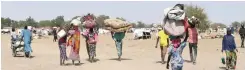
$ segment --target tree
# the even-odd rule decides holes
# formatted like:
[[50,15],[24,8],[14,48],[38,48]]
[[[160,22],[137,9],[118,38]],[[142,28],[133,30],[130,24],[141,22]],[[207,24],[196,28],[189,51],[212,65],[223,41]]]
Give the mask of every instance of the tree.
[[37,22],[31,17],[29,16],[26,20],[26,24],[27,26],[31,26],[36,27],[37,26]]
[[133,28],[136,28],[137,27],[136,23],[131,23]]
[[240,23],[236,21],[232,22],[231,26],[234,27],[239,27],[240,25]]
[[117,17],[116,19],[119,19],[123,21],[125,21],[127,20],[121,17]]
[[39,20],[39,25],[38,26],[42,27],[51,26],[52,24],[53,23],[49,20],[41,20],[40,22]]
[[136,23],[138,23],[136,27],[139,28],[144,28],[146,26],[143,22],[139,21]]
[[96,23],[98,24],[99,28],[100,28],[104,27],[104,23],[105,25],[104,20],[111,18],[109,16],[103,15],[99,15],[96,19]]
[[50,26],[56,26],[60,27],[61,25],[65,23],[64,16],[57,16],[55,19],[51,20],[52,25]]
[[12,20],[11,23],[12,21],[11,26],[13,27],[15,27],[13,28],[19,27],[18,22],[19,21]]
[[4,28],[5,26],[10,27],[11,26],[12,20],[9,18],[5,18],[1,17],[1,24]]
[[187,17],[191,17],[194,16],[199,19],[201,23],[197,25],[197,29],[198,28],[203,31],[207,30],[209,28],[210,24],[210,21],[209,23],[207,15],[204,11],[204,8],[198,7],[200,6],[186,5],[185,8],[185,12]]
[[27,25],[26,21],[20,20],[18,23],[18,27],[20,28],[21,27],[27,26]]
[[245,25],[245,21],[242,21],[241,24]]
[[218,27],[219,26],[221,27],[219,28],[224,28],[228,27],[224,24],[220,23],[214,23],[209,26],[213,29],[214,29]]

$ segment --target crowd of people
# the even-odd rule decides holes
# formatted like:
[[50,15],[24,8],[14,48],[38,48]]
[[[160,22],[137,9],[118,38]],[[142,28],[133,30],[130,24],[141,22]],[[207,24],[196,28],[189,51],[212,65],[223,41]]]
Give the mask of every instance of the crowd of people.
[[[182,70],[184,61],[182,57],[182,53],[184,48],[186,47],[186,43],[188,42],[189,46],[189,50],[191,60],[190,60],[195,66],[197,59],[196,60],[197,56],[198,49],[197,51],[198,45],[198,34],[196,26],[199,23],[195,21],[191,22],[189,22],[189,24],[185,29],[185,35],[178,36],[174,36],[172,35],[162,26],[158,28],[158,34],[157,41],[155,47],[156,49],[158,46],[158,42],[160,42],[161,58],[162,64],[167,63],[166,69],[167,68],[168,70],[170,65],[172,70]],[[60,52],[60,65],[64,65],[65,63],[68,59],[72,60],[73,65],[77,60],[79,64],[80,62],[80,57],[79,53],[80,47],[80,40],[81,36],[80,32],[81,32],[78,26],[72,22],[72,24],[62,26],[57,30],[59,31],[53,30],[54,39],[53,40],[54,42],[58,41],[58,44]],[[232,34],[232,29],[228,28],[227,30],[227,34],[223,37],[222,46],[222,53],[225,52],[226,54],[226,64],[228,68],[230,68],[235,69],[237,61],[237,57],[236,52],[238,52],[234,38]],[[91,26],[86,28],[86,31],[82,33],[82,37],[85,37],[86,46],[88,55],[91,62],[94,62],[94,59],[96,55],[96,45],[98,38],[98,34],[97,29],[95,26]],[[30,57],[30,53],[32,52],[31,44],[32,38],[32,32],[26,28],[28,27],[26,26],[25,26],[21,33],[21,40],[23,37],[24,45],[24,49],[25,55],[26,57]],[[125,36],[126,31],[124,32],[111,32],[112,39],[115,41],[115,45],[117,50],[118,58],[119,61],[121,61],[123,43],[122,41]],[[239,32],[242,42],[241,47],[245,48],[244,47],[245,30],[244,25],[241,25],[241,28]],[[83,17],[86,21],[90,21],[91,23],[95,23],[93,18],[89,13],[88,15]],[[15,39],[17,37],[15,33],[15,29],[12,29],[11,37]],[[178,4],[173,8],[178,8],[182,10],[184,10],[184,9],[182,4]],[[69,57],[68,57],[66,52],[67,47],[71,47]],[[64,36],[59,36],[58,33],[62,31],[66,32]],[[165,62],[165,57],[167,53],[168,57],[167,62]],[[195,17],[192,17],[191,20],[195,20]]]

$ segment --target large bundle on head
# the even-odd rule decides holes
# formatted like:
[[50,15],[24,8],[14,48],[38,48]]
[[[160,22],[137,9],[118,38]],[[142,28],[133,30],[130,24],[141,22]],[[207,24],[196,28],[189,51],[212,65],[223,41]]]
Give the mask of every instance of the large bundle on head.
[[170,8],[164,9],[164,15],[165,15],[164,19],[163,23],[164,21],[163,27],[168,34],[172,36],[181,36],[185,33],[186,29],[188,26],[188,20],[185,16],[185,13],[183,9],[183,4],[178,4],[173,7],[175,8]]
[[191,25],[195,25],[200,23],[200,20],[194,16],[192,16],[192,17],[188,19],[188,23]]
[[115,32],[123,32],[127,30],[132,27],[132,25],[127,23],[124,21],[117,19],[108,19],[104,20],[104,22],[107,30],[109,30]]
[[89,14],[85,16],[84,15],[83,20],[84,20],[83,25],[87,28],[94,28],[96,25],[96,21],[95,23],[94,16]]
[[72,20],[71,23],[72,24],[75,26],[79,26],[81,23],[81,19],[80,21],[81,17],[77,17],[77,18]]

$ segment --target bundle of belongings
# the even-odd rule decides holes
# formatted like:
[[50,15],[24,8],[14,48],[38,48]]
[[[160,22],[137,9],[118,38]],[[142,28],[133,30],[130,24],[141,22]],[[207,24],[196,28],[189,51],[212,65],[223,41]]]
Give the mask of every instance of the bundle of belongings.
[[94,28],[96,26],[96,22],[94,16],[90,14],[85,15],[87,16],[83,16],[83,26],[86,28]]
[[90,14],[88,14],[85,16],[83,16],[83,21],[84,19],[83,25],[86,29],[85,32],[82,33],[85,38],[86,38],[86,42],[89,44],[96,44],[98,39],[98,35],[96,25],[97,25],[95,19],[93,15],[89,13]]
[[132,27],[132,25],[127,23],[126,22],[119,19],[108,19],[104,20],[104,21],[106,28],[104,28],[113,32],[122,32],[126,31]]
[[163,27],[166,32],[170,35],[175,36],[180,36],[184,34],[185,33],[188,26],[188,18],[186,16],[182,6],[178,6],[180,5],[178,4],[176,5],[172,8],[168,8],[164,9],[164,15],[165,15],[164,19],[163,23],[164,21]]

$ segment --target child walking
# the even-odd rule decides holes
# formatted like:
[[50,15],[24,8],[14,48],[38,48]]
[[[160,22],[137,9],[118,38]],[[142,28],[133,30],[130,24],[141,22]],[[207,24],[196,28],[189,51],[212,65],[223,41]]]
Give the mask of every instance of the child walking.
[[155,48],[159,47],[157,46],[160,39],[160,43],[161,55],[161,60],[163,65],[165,62],[166,61],[164,61],[167,50],[169,43],[168,36],[164,31],[162,28],[158,28],[158,32],[159,30],[157,40]]

